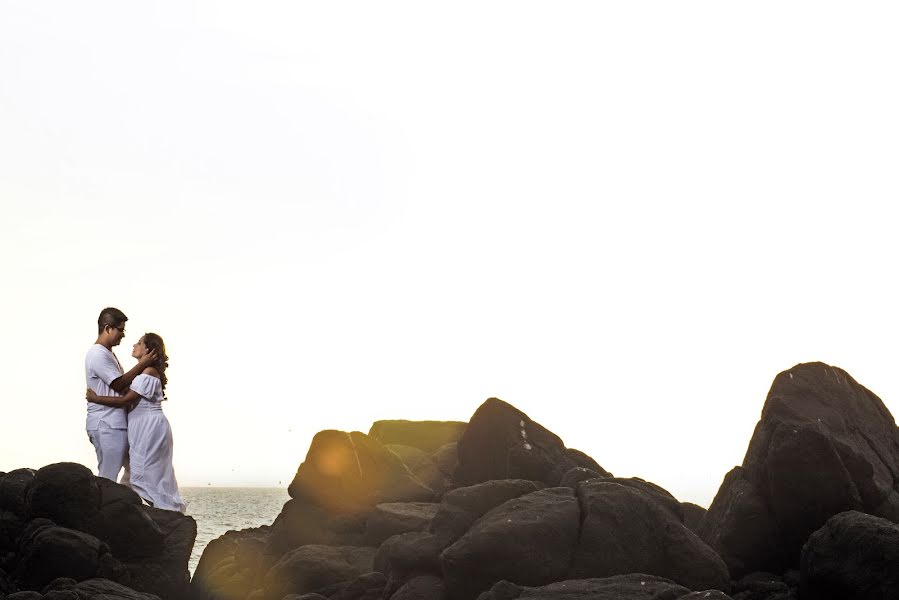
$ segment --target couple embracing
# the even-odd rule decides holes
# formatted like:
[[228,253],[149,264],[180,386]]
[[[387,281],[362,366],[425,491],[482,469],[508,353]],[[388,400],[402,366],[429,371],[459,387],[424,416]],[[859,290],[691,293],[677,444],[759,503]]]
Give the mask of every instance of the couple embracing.
[[98,337],[95,344],[88,350],[85,361],[87,388],[87,434],[97,453],[99,476],[115,481],[124,466],[121,483],[130,487],[149,505],[162,509],[184,512],[186,504],[181,498],[172,464],[173,443],[170,425],[162,410],[168,362],[163,339],[155,333],[146,333],[134,344],[132,354],[139,362],[126,373],[112,350],[125,336],[125,325],[128,319],[122,311],[112,307],[103,309],[98,317]]

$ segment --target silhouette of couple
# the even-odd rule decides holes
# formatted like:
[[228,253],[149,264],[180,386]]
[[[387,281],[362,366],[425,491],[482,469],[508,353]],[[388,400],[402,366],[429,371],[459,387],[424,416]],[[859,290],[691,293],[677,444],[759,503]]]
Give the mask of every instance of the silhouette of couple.
[[85,365],[87,388],[87,434],[97,453],[99,476],[115,481],[124,466],[121,483],[130,487],[149,505],[162,509],[184,512],[186,504],[181,498],[173,468],[173,441],[170,425],[161,408],[167,379],[165,372],[168,365],[163,339],[155,333],[146,333],[134,344],[132,354],[139,362],[126,373],[112,350],[125,336],[125,325],[128,319],[122,311],[112,307],[103,309],[98,317],[98,338],[86,354]]

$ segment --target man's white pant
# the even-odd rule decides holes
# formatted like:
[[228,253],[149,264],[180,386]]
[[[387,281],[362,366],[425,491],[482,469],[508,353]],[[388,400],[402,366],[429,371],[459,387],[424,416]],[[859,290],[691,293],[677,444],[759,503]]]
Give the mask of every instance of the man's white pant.
[[127,468],[128,444],[127,429],[114,429],[102,420],[97,430],[88,430],[87,434],[97,453],[98,465],[98,476],[115,481],[124,465],[125,469],[121,483],[129,485],[130,474]]

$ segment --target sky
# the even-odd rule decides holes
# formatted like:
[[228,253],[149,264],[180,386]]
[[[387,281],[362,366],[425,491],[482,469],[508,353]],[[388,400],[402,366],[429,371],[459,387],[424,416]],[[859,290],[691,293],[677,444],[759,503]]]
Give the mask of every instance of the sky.
[[147,330],[163,335],[170,357],[167,414],[174,432],[176,473],[183,486],[287,486],[317,430],[367,430],[375,419],[467,420],[486,398],[507,400],[616,475],[652,480],[683,500],[709,506],[726,472],[741,462],[774,376],[798,363],[820,360],[843,368],[899,413],[896,202],[899,149],[898,8],[892,3],[722,2],[253,2],[178,0],[147,3],[0,0],[0,380],[0,471],[72,460],[97,469],[84,429],[84,354],[96,338],[96,315],[108,305],[128,314],[127,336],[115,353],[128,370],[131,346]]

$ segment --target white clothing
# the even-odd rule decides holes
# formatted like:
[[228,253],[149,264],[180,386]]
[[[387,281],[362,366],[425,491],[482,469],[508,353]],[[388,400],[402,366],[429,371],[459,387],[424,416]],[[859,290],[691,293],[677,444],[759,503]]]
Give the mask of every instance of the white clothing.
[[156,508],[184,512],[186,504],[181,498],[172,463],[173,455],[173,440],[170,425],[162,410],[163,391],[160,379],[149,375],[141,374],[134,379],[130,388],[142,397],[128,416],[128,434],[131,488]]
[[[98,463],[98,476],[116,481],[119,472],[127,461],[128,453],[128,440],[127,429],[112,429],[105,421],[101,421],[97,429],[87,431],[88,436],[96,451]],[[123,478],[123,484],[127,476],[127,467],[126,474]]]
[[[98,459],[98,476],[117,481],[119,472],[125,467],[121,483],[128,485],[127,415],[124,408],[107,406],[87,401],[87,411],[86,428],[89,439],[94,446]],[[111,383],[125,373],[112,351],[100,344],[94,344],[87,352],[85,362],[86,385],[99,396],[113,396],[117,397],[121,395],[111,388]]]
[[[111,388],[111,383],[123,375],[124,371],[112,351],[100,344],[95,344],[88,350],[85,361],[86,383],[98,396],[122,396]],[[123,408],[107,406],[88,401],[87,406],[87,413],[86,430],[93,431],[99,429],[100,422],[104,421],[111,429],[127,429],[127,419],[126,412]]]

